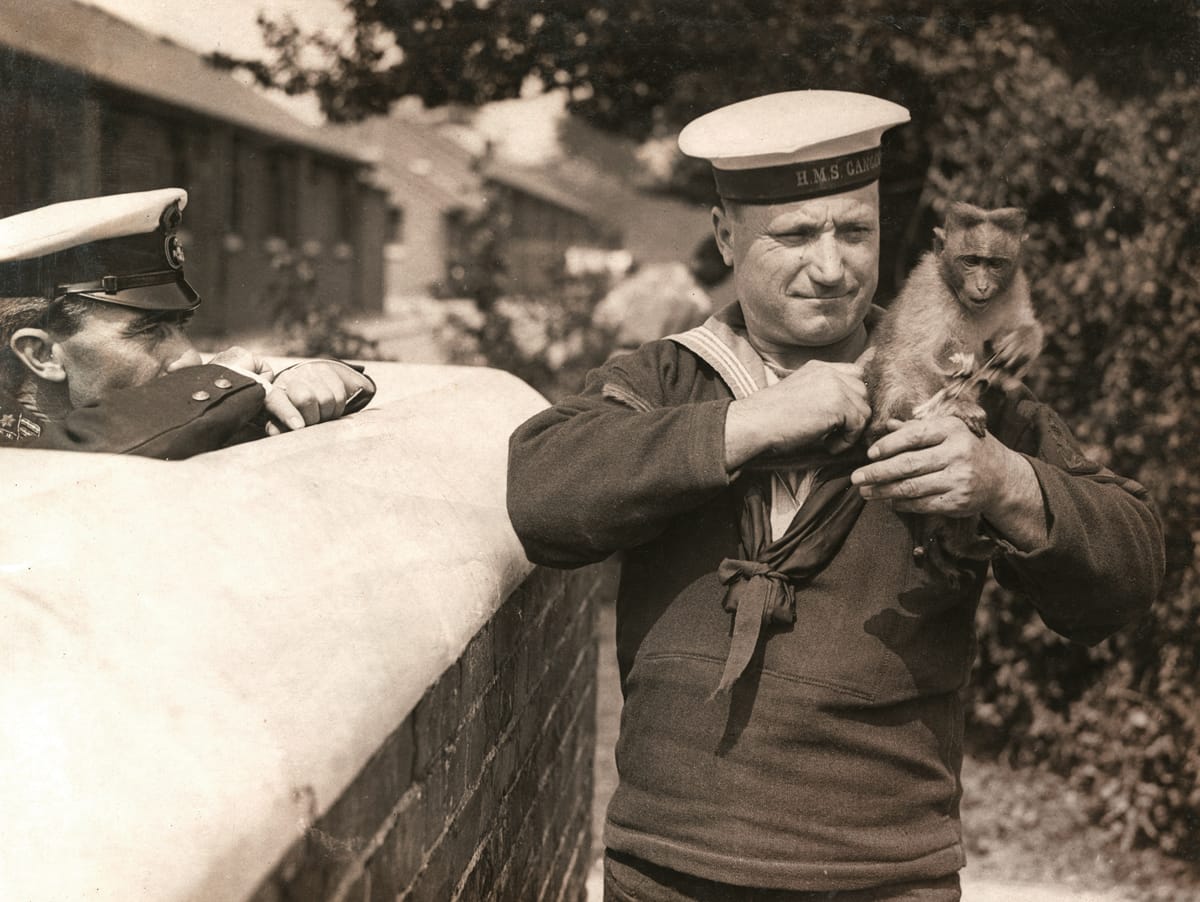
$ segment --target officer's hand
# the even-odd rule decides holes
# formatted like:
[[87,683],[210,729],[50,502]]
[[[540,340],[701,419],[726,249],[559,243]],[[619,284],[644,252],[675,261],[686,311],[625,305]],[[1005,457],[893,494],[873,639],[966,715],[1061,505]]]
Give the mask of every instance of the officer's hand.
[[275,378],[274,389],[267,398],[266,407],[273,421],[267,424],[267,433],[273,435],[285,429],[295,429],[336,418],[343,414],[348,399],[361,390],[366,391],[372,388],[370,380],[347,365],[333,361],[310,361],[285,369]]
[[837,454],[854,444],[869,420],[870,410],[861,361],[853,363],[833,363],[810,361],[776,384],[730,405],[726,422],[726,468],[731,471],[759,454],[803,450],[823,450]]

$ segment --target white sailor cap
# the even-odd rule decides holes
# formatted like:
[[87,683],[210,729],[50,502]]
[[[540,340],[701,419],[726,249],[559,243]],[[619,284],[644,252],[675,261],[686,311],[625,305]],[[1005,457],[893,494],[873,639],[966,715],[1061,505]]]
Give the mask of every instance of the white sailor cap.
[[878,179],[881,165],[880,141],[884,130],[910,120],[907,108],[871,95],[840,91],[802,90],[760,96],[719,108],[694,120],[679,134],[679,149],[686,155],[711,161],[719,197],[741,203],[776,203],[851,191]]
[[51,299],[72,295],[145,310],[191,310],[201,301],[183,275],[184,252],[176,234],[188,196],[183,189],[169,188],[142,192],[96,197],[59,203],[0,219],[0,297],[43,297]]

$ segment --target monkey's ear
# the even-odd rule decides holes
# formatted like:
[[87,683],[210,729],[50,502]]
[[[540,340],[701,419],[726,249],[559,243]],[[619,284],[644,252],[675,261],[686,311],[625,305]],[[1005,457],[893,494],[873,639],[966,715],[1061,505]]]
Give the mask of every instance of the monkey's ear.
[[990,220],[1005,230],[1015,233],[1019,233],[1024,229],[1026,222],[1026,210],[1014,207],[995,210],[990,213]]
[[943,251],[945,244],[945,231],[940,227],[936,227],[933,229],[934,237],[934,241],[933,243],[934,251],[939,254]]

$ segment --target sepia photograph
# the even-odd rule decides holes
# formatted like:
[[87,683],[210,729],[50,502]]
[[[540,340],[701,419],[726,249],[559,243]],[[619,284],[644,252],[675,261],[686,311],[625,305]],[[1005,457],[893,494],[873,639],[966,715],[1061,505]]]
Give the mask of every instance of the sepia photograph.
[[1192,902],[1200,897],[1200,6],[1195,1],[605,0],[0,0],[0,644],[0,902]]

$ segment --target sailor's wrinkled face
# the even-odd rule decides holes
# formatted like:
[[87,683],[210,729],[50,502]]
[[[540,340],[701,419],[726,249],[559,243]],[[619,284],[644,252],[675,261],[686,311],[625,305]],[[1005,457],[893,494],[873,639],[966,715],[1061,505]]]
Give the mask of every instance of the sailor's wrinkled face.
[[833,345],[851,335],[864,320],[870,308],[878,280],[879,236],[878,182],[847,193],[775,204],[740,204],[714,208],[715,233],[725,261],[734,268],[734,279],[750,337],[764,350]]

